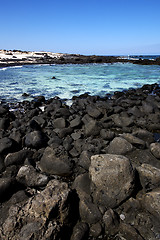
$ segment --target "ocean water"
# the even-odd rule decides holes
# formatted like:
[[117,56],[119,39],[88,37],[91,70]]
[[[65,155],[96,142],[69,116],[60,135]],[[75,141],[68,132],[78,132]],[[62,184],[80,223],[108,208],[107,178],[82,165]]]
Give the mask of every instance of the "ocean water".
[[[112,94],[116,91],[120,91],[132,88],[138,88],[145,84],[160,83],[160,66],[152,65],[137,65],[129,63],[117,63],[113,64],[84,64],[48,65],[29,65],[13,67],[0,68],[0,100],[4,99],[8,102],[22,101],[26,98],[21,97],[24,92],[34,96],[44,95],[48,99],[57,96],[63,99],[71,99],[75,94],[77,96],[86,92],[92,95],[97,95],[104,96],[109,93]],[[51,79],[54,75],[55,79]],[[30,97],[29,100],[33,98]]]
[[160,58],[160,55],[126,55],[128,56],[123,56],[124,58],[129,59],[142,59],[155,60],[156,58]]

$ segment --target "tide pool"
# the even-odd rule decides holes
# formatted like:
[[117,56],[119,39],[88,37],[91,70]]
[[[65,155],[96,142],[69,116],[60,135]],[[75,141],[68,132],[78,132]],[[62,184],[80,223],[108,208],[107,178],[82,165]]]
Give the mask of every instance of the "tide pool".
[[[21,101],[25,100],[22,96],[23,93],[27,93],[33,96],[43,95],[48,99],[57,96],[63,99],[71,99],[75,94],[77,96],[86,92],[92,95],[104,96],[109,93],[113,93],[115,91],[121,91],[127,89],[140,87],[145,84],[160,83],[160,66],[152,65],[137,65],[129,63],[117,63],[113,64],[81,64],[41,65],[27,65],[19,67],[14,67],[0,68],[0,99],[4,99],[9,102]],[[55,79],[51,79],[54,75]]]

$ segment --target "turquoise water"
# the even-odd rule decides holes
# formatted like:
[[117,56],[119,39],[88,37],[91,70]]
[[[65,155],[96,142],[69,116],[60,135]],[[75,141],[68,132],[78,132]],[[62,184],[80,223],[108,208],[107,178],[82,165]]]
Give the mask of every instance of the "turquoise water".
[[[125,89],[134,88],[140,87],[145,84],[160,83],[160,66],[152,65],[144,66],[140,65],[136,65],[129,63],[117,63],[113,64],[89,64],[81,65],[83,64],[49,65],[29,65],[17,67],[0,68],[0,99],[4,99],[8,101],[21,101],[25,99],[21,96],[24,92],[29,94],[33,96],[44,95],[47,99],[56,96],[58,96],[63,99],[71,99],[75,95],[79,95],[87,92],[92,95],[97,95],[104,96],[108,93],[112,93],[115,91],[121,91]],[[51,79],[54,75],[57,79]]]

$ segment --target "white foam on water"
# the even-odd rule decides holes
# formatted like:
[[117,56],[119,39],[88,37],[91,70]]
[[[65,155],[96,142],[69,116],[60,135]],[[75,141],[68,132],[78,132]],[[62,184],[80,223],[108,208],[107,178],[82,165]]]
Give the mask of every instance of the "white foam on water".
[[0,68],[0,71],[4,71],[7,70],[7,67],[3,68]]
[[44,108],[44,106],[40,106],[39,108],[43,113],[44,111],[45,106]]
[[24,66],[12,66],[9,68],[22,68]]

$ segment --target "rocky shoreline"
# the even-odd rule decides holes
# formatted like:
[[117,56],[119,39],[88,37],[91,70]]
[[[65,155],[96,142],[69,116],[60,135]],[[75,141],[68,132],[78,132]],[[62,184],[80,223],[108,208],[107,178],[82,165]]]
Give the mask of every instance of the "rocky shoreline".
[[157,83],[152,85],[145,85],[141,88],[120,92],[115,92],[114,95],[102,98],[85,94],[78,97],[73,97],[72,105],[68,106],[58,98],[46,100],[43,96],[36,97],[32,102],[26,101],[12,105],[12,112],[6,103],[0,105],[0,239],[5,240],[9,239],[16,240],[47,240],[51,239],[60,240],[110,239],[115,240],[153,240],[160,239],[160,127],[160,88]]
[[73,64],[100,63],[113,63],[120,62],[124,63],[129,62],[134,64],[147,65],[160,65],[160,58],[154,59],[156,60],[142,59],[130,59],[112,56],[101,56],[91,55],[89,56],[77,54],[65,54],[61,53],[43,52],[32,52],[16,50],[0,50],[0,67],[18,66],[22,65],[43,64]]

